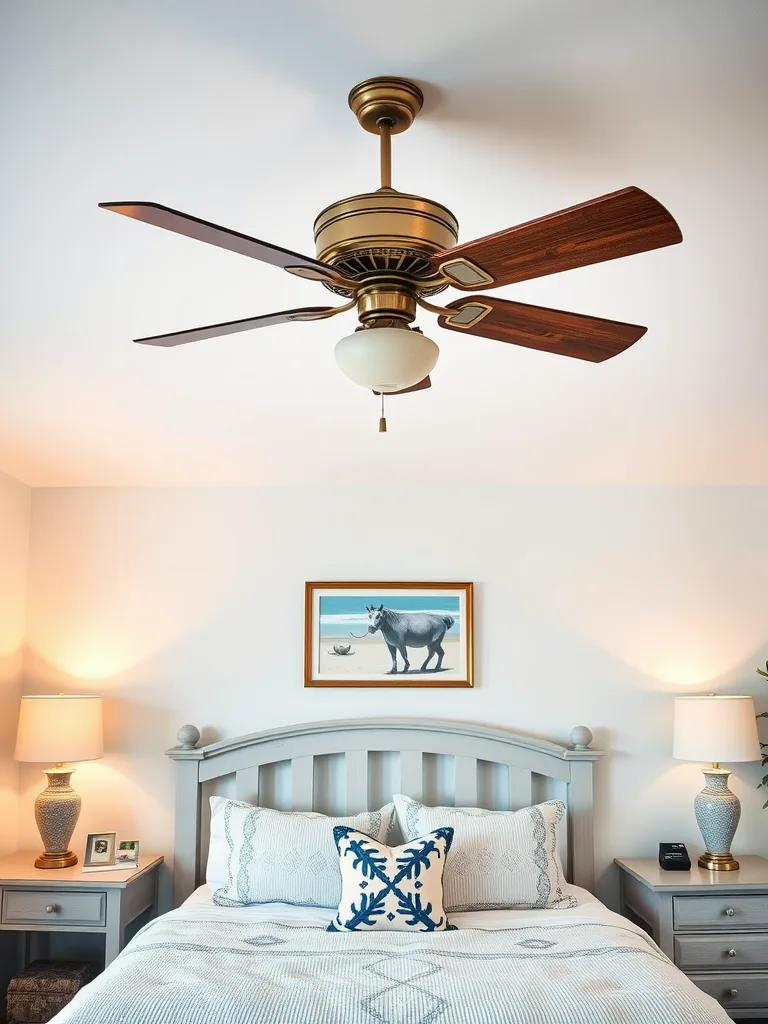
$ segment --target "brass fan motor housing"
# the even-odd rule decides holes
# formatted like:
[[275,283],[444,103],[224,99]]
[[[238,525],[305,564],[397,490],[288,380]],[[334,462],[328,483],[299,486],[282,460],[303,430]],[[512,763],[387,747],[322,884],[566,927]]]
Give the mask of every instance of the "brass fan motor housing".
[[[324,209],[315,220],[314,233],[318,260],[334,267],[347,282],[381,286],[382,314],[396,292],[400,297],[433,294],[446,288],[446,279],[434,270],[429,257],[455,246],[458,238],[458,223],[453,213],[441,204],[424,197],[400,192],[391,187],[391,162],[390,137],[407,130],[422,107],[424,94],[414,83],[399,78],[379,77],[359,83],[349,92],[349,105],[364,130],[381,136],[381,189],[340,200]],[[348,297],[356,293],[344,283],[327,281],[325,286]],[[371,313],[371,307],[362,302],[358,311],[362,314]],[[376,305],[371,295],[367,300]]]
[[[413,282],[423,294],[432,294],[445,288],[445,282],[437,282],[430,287],[429,279],[437,276],[428,258],[434,254],[453,247],[458,239],[458,223],[451,211],[441,204],[423,197],[399,192],[388,187],[347,198],[332,204],[321,212],[315,220],[314,234],[318,259],[333,266],[347,279],[362,280],[374,274],[396,274]],[[334,285],[331,289],[342,294],[352,294]]]

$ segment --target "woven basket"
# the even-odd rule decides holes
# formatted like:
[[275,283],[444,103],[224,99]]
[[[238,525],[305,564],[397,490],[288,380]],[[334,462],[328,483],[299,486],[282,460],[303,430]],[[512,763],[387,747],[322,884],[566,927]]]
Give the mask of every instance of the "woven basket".
[[42,1024],[51,1020],[74,996],[81,988],[95,977],[97,970],[92,964],[81,962],[36,960],[13,977],[9,983],[6,999],[6,1010],[7,1024]]

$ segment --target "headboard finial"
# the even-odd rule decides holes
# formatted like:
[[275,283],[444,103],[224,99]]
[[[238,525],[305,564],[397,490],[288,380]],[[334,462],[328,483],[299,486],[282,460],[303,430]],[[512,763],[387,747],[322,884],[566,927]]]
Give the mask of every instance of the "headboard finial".
[[177,734],[177,739],[180,745],[181,749],[194,749],[200,738],[200,731],[194,725],[188,724],[181,727]]
[[570,738],[574,750],[587,750],[593,739],[593,734],[586,726],[577,726],[571,731]]

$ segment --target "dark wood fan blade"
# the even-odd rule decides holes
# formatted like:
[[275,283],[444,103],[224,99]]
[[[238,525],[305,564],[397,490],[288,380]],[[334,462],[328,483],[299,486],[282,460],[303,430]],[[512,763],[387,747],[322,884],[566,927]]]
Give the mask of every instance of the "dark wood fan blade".
[[261,316],[228,322],[157,336],[135,339],[135,343],[160,347],[174,347],[192,342],[293,321],[307,321],[321,319],[334,307],[305,307]]
[[469,292],[479,288],[502,286],[663,247],[681,242],[682,234],[674,218],[658,201],[637,187],[630,187],[458,246],[432,257],[433,266],[452,280],[456,287]]
[[646,327],[509,301],[488,296],[479,296],[474,300],[461,299],[449,304],[447,308],[462,311],[450,319],[444,316],[438,318],[439,325],[448,329],[539,350],[599,363],[622,352],[646,333]]
[[209,243],[282,268],[291,267],[301,267],[321,271],[323,276],[335,277],[333,268],[319,261],[292,251],[183,213],[156,203],[142,202],[120,202],[116,203],[98,203],[100,207],[194,239]]
[[[386,397],[390,397],[394,395],[400,395],[419,391],[427,389],[431,387],[431,381],[429,375],[419,382],[409,387],[396,391],[386,393]],[[382,393],[374,390],[373,393],[379,397]]]

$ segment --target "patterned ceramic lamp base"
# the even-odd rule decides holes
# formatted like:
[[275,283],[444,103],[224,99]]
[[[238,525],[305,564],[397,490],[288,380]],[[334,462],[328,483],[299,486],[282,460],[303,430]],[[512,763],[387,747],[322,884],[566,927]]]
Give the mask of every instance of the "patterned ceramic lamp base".
[[695,797],[694,806],[697,821],[705,843],[706,851],[698,860],[698,865],[709,870],[724,871],[738,870],[739,864],[729,850],[740,818],[741,810],[740,802],[728,787],[729,770],[712,767],[702,770],[705,777],[705,788]]
[[46,869],[68,867],[77,863],[78,859],[75,853],[68,849],[69,843],[80,813],[81,803],[81,796],[70,787],[70,779],[73,769],[56,768],[44,770],[48,778],[48,788],[38,795],[35,802],[35,817],[44,846],[45,852],[35,859],[35,867]]

